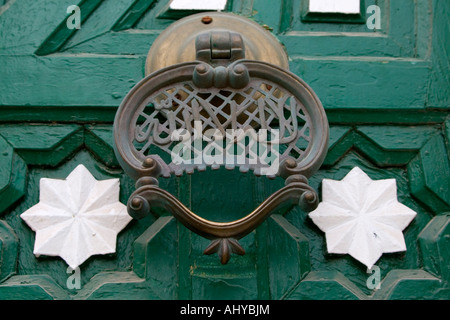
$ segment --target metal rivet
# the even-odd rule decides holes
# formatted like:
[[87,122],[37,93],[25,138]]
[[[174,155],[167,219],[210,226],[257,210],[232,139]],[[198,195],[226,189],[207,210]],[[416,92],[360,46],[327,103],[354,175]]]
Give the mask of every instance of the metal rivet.
[[306,201],[311,202],[315,199],[315,195],[311,192],[309,191],[305,193],[304,197]]
[[234,71],[238,74],[241,74],[245,72],[245,67],[243,65],[239,64],[234,67]]
[[196,71],[200,74],[204,74],[206,73],[208,69],[207,69],[206,65],[202,64],[196,66]]
[[289,168],[293,168],[297,167],[297,162],[293,159],[287,159],[286,162],[286,166]]
[[154,159],[150,158],[146,158],[143,162],[143,166],[149,168],[153,166],[154,164]]
[[210,16],[206,16],[202,18],[201,21],[202,23],[206,24],[210,24],[213,20]]
[[142,199],[141,199],[137,197],[136,197],[132,199],[131,204],[133,208],[139,208],[142,204]]

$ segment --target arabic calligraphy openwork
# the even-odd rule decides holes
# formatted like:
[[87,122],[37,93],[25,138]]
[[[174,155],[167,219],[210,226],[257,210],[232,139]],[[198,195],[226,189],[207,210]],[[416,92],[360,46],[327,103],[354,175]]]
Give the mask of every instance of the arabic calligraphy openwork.
[[[242,90],[210,88],[206,90],[198,88],[190,81],[174,84],[154,92],[141,106],[136,114],[133,145],[137,152],[144,156],[157,153],[155,148],[161,149],[171,155],[182,138],[183,132],[194,141],[198,141],[199,136],[204,135],[199,144],[193,143],[189,151],[193,156],[193,161],[189,163],[185,162],[182,170],[204,169],[206,163],[195,161],[202,151],[222,148],[229,151],[231,141],[236,147],[235,152],[248,161],[230,163],[226,158],[230,153],[223,153],[224,162],[216,161],[213,165],[225,164],[231,168],[237,163],[242,171],[255,170],[255,175],[264,163],[253,161],[256,147],[260,149],[265,145],[264,154],[277,157],[277,162],[290,156],[299,161],[305,153],[312,138],[310,131],[311,122],[302,104],[288,91],[267,80],[256,79],[251,81],[247,87]],[[166,161],[172,167],[176,167],[181,175],[179,163],[173,163],[173,159]],[[257,138],[258,142],[264,141],[256,145],[251,137]],[[242,150],[238,150],[240,145]]]

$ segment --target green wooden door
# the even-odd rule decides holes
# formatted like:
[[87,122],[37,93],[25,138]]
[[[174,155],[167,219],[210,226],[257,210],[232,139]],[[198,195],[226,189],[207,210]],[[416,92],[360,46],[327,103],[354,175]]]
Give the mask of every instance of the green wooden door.
[[[224,9],[254,20],[270,30],[284,45],[290,59],[290,70],[306,81],[315,91],[324,105],[330,124],[330,140],[328,153],[321,170],[310,179],[310,184],[320,193],[323,178],[341,180],[355,167],[360,167],[372,180],[396,179],[398,200],[418,214],[403,232],[407,248],[405,252],[383,254],[376,264],[379,269],[379,289],[369,285],[372,274],[367,267],[347,254],[332,254],[327,251],[325,235],[298,206],[277,212],[241,242],[246,251],[244,256],[233,256],[227,265],[221,265],[217,257],[201,254],[209,242],[181,226],[167,211],[155,209],[150,217],[130,222],[118,235],[115,253],[90,256],[74,274],[60,257],[33,255],[36,234],[19,216],[39,202],[40,178],[64,179],[81,163],[99,180],[120,178],[120,199],[124,204],[134,189],[134,182],[123,173],[114,155],[112,125],[119,104],[132,87],[143,78],[146,55],[153,41],[162,30],[181,17],[196,12],[170,10],[168,0],[0,0],[0,299],[449,299],[450,132],[449,25],[450,3],[445,0],[361,0],[361,13],[349,15],[310,13],[307,0],[230,0]],[[196,213],[211,220],[230,221],[246,215],[281,185],[283,181],[221,170],[163,180],[159,183]],[[69,29],[67,7],[77,4],[81,14],[81,29]],[[374,4],[379,8],[380,28],[371,29],[366,22],[375,12],[365,10]],[[74,287],[73,276],[78,276],[81,285]]]

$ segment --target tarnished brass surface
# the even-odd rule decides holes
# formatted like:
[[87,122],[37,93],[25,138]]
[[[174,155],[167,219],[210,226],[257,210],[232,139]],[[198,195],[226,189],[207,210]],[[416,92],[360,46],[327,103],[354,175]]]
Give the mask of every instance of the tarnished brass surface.
[[[242,255],[245,251],[238,240],[247,235],[259,225],[278,207],[285,204],[298,204],[307,212],[318,206],[318,196],[315,190],[308,185],[308,178],[318,170],[326,154],[329,128],[327,118],[320,100],[308,85],[294,74],[288,71],[288,60],[280,43],[266,30],[254,22],[232,14],[210,13],[206,19],[204,14],[197,14],[179,21],[164,31],[154,43],[148,55],[146,70],[147,76],[130,91],[117,112],[114,127],[115,148],[117,159],[126,173],[136,181],[136,190],[130,197],[128,203],[128,213],[137,220],[149,214],[152,207],[163,207],[172,213],[175,218],[192,231],[212,241],[205,250],[205,254],[218,253],[222,264],[228,263],[231,253]],[[266,174],[270,178],[280,177],[285,179],[285,186],[268,197],[253,211],[240,219],[226,223],[207,220],[200,217],[186,207],[174,196],[159,187],[158,177],[180,176],[206,170],[207,166],[216,171],[221,165],[232,171],[236,165],[241,172],[254,171],[255,176]],[[220,132],[222,142],[227,135],[227,130],[272,129],[278,130],[279,135],[264,147],[265,155],[276,152],[278,158],[273,171],[268,172],[265,160],[244,162],[237,161],[237,154],[229,154],[225,157],[229,162],[206,162],[202,150],[215,143],[216,139],[207,139],[198,144],[191,145],[193,141],[210,129]],[[189,135],[184,142],[191,141],[187,155],[194,154],[196,160],[176,158],[181,137],[173,138],[178,129]],[[152,151],[152,146],[172,157],[166,161]],[[249,146],[242,149],[242,155],[248,160],[254,157]],[[241,140],[235,138],[232,147]],[[277,152],[273,145],[282,147]]]
[[211,31],[227,31],[239,33],[243,38],[245,49],[246,59],[267,62],[287,70],[289,69],[288,58],[286,53],[280,42],[267,30],[255,22],[240,16],[231,13],[209,12],[189,16],[176,22],[162,32],[152,45],[147,56],[145,71],[146,75],[163,68],[183,62],[188,62],[196,60],[196,54],[195,43],[197,36],[203,33]]

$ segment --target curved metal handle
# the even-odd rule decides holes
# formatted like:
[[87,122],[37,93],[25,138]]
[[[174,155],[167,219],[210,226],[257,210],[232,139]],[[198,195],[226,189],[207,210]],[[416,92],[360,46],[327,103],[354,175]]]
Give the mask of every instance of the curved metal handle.
[[[304,210],[309,211],[314,210],[318,204],[318,197],[315,191],[307,184],[307,180],[304,176],[297,174],[292,174],[292,170],[286,181],[286,185],[275,192],[265,200],[253,211],[241,219],[229,222],[216,222],[205,219],[197,215],[185,206],[174,196],[165,190],[159,188],[158,183],[156,179],[148,179],[144,182],[140,181],[140,186],[130,197],[128,203],[128,212],[133,217],[139,219],[148,215],[152,207],[161,207],[166,209],[172,213],[175,218],[192,231],[208,239],[212,240],[211,244],[205,249],[204,254],[218,253],[222,264],[226,264],[228,261],[232,252],[242,255],[246,252],[240,245],[238,240],[247,235],[255,229],[275,210],[281,205],[286,203],[295,204],[299,204]],[[287,171],[291,163],[288,161],[283,164]]]
[[[318,98],[310,87],[295,75],[274,65],[260,61],[244,60],[243,41],[239,34],[223,31],[199,35],[197,39],[197,61],[182,63],[159,70],[146,77],[131,90],[122,103],[116,115],[114,130],[117,157],[122,167],[136,182],[137,189],[130,197],[127,210],[131,216],[138,219],[148,215],[152,207],[162,207],[170,211],[175,218],[192,231],[212,241],[205,250],[205,254],[218,253],[223,264],[227,263],[232,253],[243,255],[245,251],[238,241],[255,229],[276,209],[284,203],[299,204],[306,212],[315,209],[318,204],[318,195],[308,184],[307,178],[317,171],[325,157],[328,140],[328,124],[325,112]],[[274,140],[265,138],[263,148],[266,155],[274,151],[267,146],[284,146],[274,169],[268,176],[273,177],[279,176],[285,179],[285,186],[272,194],[253,211],[242,218],[231,222],[215,222],[200,217],[185,206],[173,195],[159,187],[158,178],[203,170],[208,166],[217,169],[222,164],[212,164],[208,162],[176,162],[173,157],[179,141],[173,140],[173,133],[180,128],[192,136],[188,140],[193,143],[195,135],[214,128],[222,137],[228,137],[226,130],[246,130],[250,127],[262,129],[267,135],[267,129],[277,128],[278,134]],[[259,176],[267,167],[265,161],[255,162],[237,164],[243,172],[253,170]],[[171,155],[171,161],[166,163],[161,157],[150,152],[152,145]],[[250,147],[243,147],[244,158],[251,159]],[[241,141],[243,135],[233,136],[232,144]],[[234,168],[236,161],[230,166],[225,165],[227,169]],[[200,151],[193,145],[194,153]]]
[[[203,62],[187,62],[157,71],[140,81],[127,95],[117,111],[114,126],[115,151],[118,161],[127,174],[136,180],[142,177],[150,175],[149,166],[144,164],[148,157],[154,157],[154,155],[146,155],[143,150],[138,150],[132,145],[138,127],[136,123],[139,116],[143,114],[150,98],[156,95],[175,95],[169,91],[174,89],[174,83],[181,83],[179,91],[184,92],[186,85],[194,87],[193,79],[196,69]],[[297,167],[302,175],[309,177],[318,170],[326,155],[329,133],[327,117],[319,99],[312,89],[302,80],[295,75],[274,65],[258,61],[246,60],[239,60],[232,64],[245,66],[251,79],[257,80],[252,90],[257,92],[262,79],[271,79],[265,81],[274,87],[285,88],[285,94],[291,96],[298,104],[299,112],[303,113],[307,122],[302,129],[309,131],[309,137],[308,145],[296,159]],[[167,163],[161,160],[162,175],[169,178],[171,174],[181,175],[188,168]],[[176,110],[178,117],[186,111],[192,118],[194,112],[192,107],[193,99],[187,105],[177,105],[180,110]],[[195,92],[189,92],[189,98],[206,90],[210,90],[219,94],[221,89],[214,88],[208,89],[195,89]],[[159,145],[162,149],[170,154],[169,145]],[[286,159],[287,154],[280,157],[280,163]],[[265,99],[270,103],[274,104],[269,96]],[[270,110],[277,109],[278,105],[272,105]],[[194,163],[189,169],[199,168]],[[231,126],[232,118],[226,121]],[[202,100],[198,99],[197,103],[202,104]],[[295,142],[290,148],[295,147]],[[235,91],[240,89],[231,89]],[[274,91],[273,87],[270,91]]]

